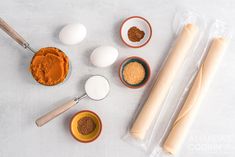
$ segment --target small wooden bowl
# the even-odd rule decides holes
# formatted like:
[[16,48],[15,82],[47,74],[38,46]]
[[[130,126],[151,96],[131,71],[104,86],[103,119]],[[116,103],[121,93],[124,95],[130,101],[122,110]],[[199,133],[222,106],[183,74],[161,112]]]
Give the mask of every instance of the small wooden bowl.
[[[127,58],[120,64],[119,71],[119,77],[122,83],[126,86],[130,88],[136,89],[137,88],[143,87],[148,81],[150,77],[151,73],[150,67],[148,63],[142,58],[136,56],[132,56]],[[145,76],[143,81],[138,84],[130,84],[127,82],[125,80],[123,75],[123,71],[126,65],[130,63],[131,62],[136,62],[141,63],[145,70]]]
[[[70,125],[70,131],[73,137],[80,142],[85,143],[87,143],[92,142],[98,138],[102,130],[102,123],[98,115],[95,113],[91,111],[87,110],[83,110],[83,111],[78,112],[72,117]],[[96,125],[96,126],[95,130],[91,133],[87,135],[84,135],[79,132],[77,128],[78,127],[77,124],[80,119],[84,117],[90,117],[92,118]]]
[[[124,43],[126,45],[132,48],[139,48],[144,46],[150,41],[152,34],[152,29],[150,24],[145,18],[138,16],[132,16],[126,19],[125,19],[121,26],[120,31],[120,35],[121,39]],[[135,26],[141,30],[144,31],[145,35],[143,39],[142,39],[138,42],[133,42],[129,40],[128,35],[128,30],[134,26]]]

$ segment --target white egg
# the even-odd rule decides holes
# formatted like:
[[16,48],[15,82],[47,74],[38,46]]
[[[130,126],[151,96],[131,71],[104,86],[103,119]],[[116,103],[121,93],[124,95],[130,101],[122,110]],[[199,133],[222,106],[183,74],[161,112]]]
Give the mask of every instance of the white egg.
[[115,48],[111,46],[101,46],[93,50],[92,55],[91,53],[90,59],[93,65],[97,66],[98,67],[105,67],[109,66],[115,62],[118,56],[118,50]]
[[68,45],[72,45],[80,43],[86,36],[87,32],[86,27],[82,24],[76,23],[74,24],[69,24],[63,27],[59,34],[59,38],[61,42]]

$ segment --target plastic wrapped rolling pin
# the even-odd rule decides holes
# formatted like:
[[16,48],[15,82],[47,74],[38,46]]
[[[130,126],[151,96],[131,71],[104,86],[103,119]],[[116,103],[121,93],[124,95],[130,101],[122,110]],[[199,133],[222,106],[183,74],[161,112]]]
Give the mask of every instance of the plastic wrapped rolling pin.
[[146,134],[161,108],[162,103],[163,103],[165,98],[178,71],[188,53],[192,50],[192,46],[194,43],[194,41],[198,35],[198,28],[199,27],[194,24],[190,23],[186,23],[186,24],[182,26],[181,30],[166,60],[158,75],[157,79],[151,90],[151,91],[147,99],[138,115],[129,131],[130,135],[136,139],[141,140],[145,138]]
[[170,131],[163,145],[163,150],[171,154],[176,155],[179,150],[185,138],[194,119],[200,105],[200,103],[206,92],[213,77],[215,73],[219,63],[227,47],[230,39],[222,36],[216,36],[211,39],[210,44],[203,62],[202,62],[193,82],[188,94],[178,115],[172,126]]

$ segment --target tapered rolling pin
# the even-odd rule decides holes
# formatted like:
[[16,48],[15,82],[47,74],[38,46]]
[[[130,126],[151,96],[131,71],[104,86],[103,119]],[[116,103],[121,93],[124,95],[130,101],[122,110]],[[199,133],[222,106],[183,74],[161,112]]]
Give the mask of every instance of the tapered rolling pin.
[[218,65],[219,61],[220,61],[225,50],[228,44],[228,40],[225,39],[221,37],[218,37],[213,39],[209,48],[205,59],[201,65],[199,70],[192,84],[191,88],[185,101],[175,121],[174,122],[170,132],[167,137],[163,145],[163,149],[168,152],[174,155],[178,152],[185,138],[199,107],[202,99],[207,90],[210,83]]
[[153,121],[157,114],[158,114],[162,104],[176,75],[180,67],[189,51],[192,46],[194,40],[197,36],[198,32],[198,28],[196,25],[192,24],[186,24],[182,29],[182,30],[177,38],[175,43],[171,50],[167,59],[159,74],[157,79],[151,90],[150,94],[133,124],[130,130],[130,132],[131,136],[137,139],[143,140]]

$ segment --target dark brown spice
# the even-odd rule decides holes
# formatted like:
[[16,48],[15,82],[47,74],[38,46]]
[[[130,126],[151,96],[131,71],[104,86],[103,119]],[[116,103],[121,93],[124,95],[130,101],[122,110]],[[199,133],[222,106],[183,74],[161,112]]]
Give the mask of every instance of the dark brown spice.
[[130,41],[134,42],[138,42],[142,39],[143,39],[145,34],[144,31],[141,30],[135,26],[131,27],[128,31],[128,37]]
[[86,135],[90,134],[91,133],[95,130],[96,126],[96,125],[92,118],[90,117],[85,117],[81,118],[78,122],[78,130],[81,134]]

